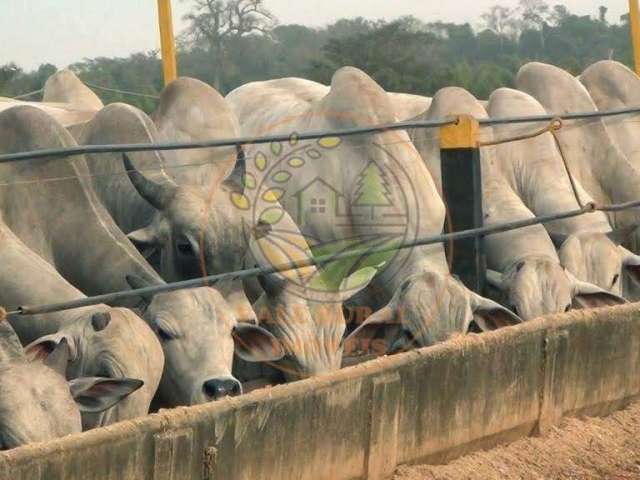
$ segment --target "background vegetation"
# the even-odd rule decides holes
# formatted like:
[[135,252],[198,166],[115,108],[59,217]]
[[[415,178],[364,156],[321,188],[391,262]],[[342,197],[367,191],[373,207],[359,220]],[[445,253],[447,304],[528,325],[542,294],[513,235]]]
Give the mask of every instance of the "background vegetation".
[[[343,19],[323,28],[313,28],[302,25],[279,25],[277,20],[266,8],[264,0],[185,0],[193,6],[191,13],[185,17],[188,27],[179,37],[179,71],[181,75],[195,77],[215,86],[223,93],[250,81],[297,75],[327,84],[338,67],[349,65],[359,67],[372,76],[387,90],[432,95],[441,87],[457,85],[467,89],[480,98],[486,98],[495,88],[511,85],[515,73],[522,64],[535,60],[555,64],[575,74],[597,60],[609,58],[631,64],[628,17],[609,20],[605,6],[590,16],[577,16],[561,5],[551,5],[544,0],[521,0],[517,9],[494,6],[482,16],[480,29],[467,24],[432,22],[409,16],[392,21],[368,20],[363,18]],[[86,59],[70,66],[82,79],[91,84],[156,95],[161,91],[163,82],[158,51],[134,53],[126,58],[101,58]],[[56,65],[44,64],[34,71],[26,72],[13,63],[0,66],[0,96],[14,96],[41,88],[46,78],[56,70]],[[155,99],[96,90],[105,102],[126,101],[149,111],[154,107]]]

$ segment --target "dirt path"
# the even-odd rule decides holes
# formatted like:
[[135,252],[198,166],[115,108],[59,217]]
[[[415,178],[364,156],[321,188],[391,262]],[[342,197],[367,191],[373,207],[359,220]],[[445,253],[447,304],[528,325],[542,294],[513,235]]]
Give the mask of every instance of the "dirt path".
[[547,436],[522,439],[510,445],[472,454],[454,461],[447,465],[398,467],[394,480],[412,480],[511,479],[515,480],[552,479],[606,479],[617,480],[640,479],[640,401],[605,418],[566,419],[558,428],[554,428]]

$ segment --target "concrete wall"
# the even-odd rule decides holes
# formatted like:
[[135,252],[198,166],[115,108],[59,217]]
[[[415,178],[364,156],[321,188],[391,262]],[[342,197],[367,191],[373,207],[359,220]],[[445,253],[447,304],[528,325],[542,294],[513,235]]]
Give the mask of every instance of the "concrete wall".
[[199,479],[325,479],[387,478],[399,463],[442,462],[473,450],[545,430],[568,414],[605,414],[626,405],[640,394],[640,312],[636,304],[609,309],[573,312],[488,334],[464,337],[438,346],[382,359],[345,369],[329,377],[293,383],[202,406],[172,410],[44,444],[32,445],[0,453],[0,478],[25,479],[152,479],[156,480]]

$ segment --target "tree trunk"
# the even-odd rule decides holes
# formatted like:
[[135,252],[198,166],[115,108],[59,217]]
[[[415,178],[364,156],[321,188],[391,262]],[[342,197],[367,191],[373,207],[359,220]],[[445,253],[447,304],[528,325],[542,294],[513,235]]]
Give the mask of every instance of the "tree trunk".
[[219,46],[213,46],[211,51],[212,55],[211,54],[213,65],[213,86],[218,92],[222,92],[222,78],[221,74],[223,61],[222,52],[222,48]]

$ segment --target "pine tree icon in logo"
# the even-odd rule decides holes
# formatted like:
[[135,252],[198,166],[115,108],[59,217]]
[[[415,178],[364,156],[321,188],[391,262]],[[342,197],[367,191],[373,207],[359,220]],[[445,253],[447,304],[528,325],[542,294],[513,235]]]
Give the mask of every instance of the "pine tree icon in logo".
[[358,206],[364,206],[371,207],[371,219],[373,220],[376,207],[392,206],[392,202],[389,198],[390,195],[387,183],[386,175],[374,161],[370,161],[360,175],[357,181],[357,189],[355,193],[356,197],[353,205]]

